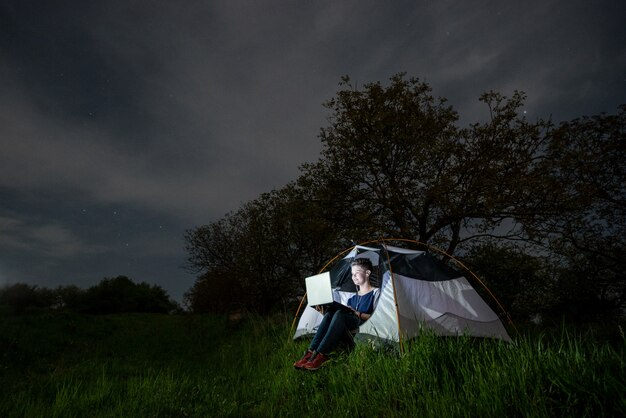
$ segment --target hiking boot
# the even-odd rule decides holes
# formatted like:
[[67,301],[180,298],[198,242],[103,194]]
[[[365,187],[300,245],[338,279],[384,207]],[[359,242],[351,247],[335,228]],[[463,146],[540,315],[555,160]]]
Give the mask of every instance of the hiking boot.
[[307,351],[301,359],[295,362],[293,366],[298,369],[301,369],[311,358],[313,354],[313,352],[309,350],[307,350]]
[[318,369],[325,363],[329,360],[329,357],[321,353],[316,353],[318,354],[309,361],[302,366],[303,369],[313,371]]

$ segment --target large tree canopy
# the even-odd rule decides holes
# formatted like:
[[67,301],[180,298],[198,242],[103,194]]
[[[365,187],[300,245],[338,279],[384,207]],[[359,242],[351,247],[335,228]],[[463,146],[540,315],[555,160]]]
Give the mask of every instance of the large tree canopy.
[[452,254],[460,243],[488,234],[494,236],[520,237],[521,229],[516,224],[538,210],[551,211],[549,193],[538,187],[542,180],[536,171],[541,158],[540,153],[546,146],[548,124],[542,121],[530,122],[518,113],[525,96],[517,91],[510,100],[492,91],[479,99],[487,104],[489,119],[464,129],[456,127],[457,113],[442,99],[434,99],[428,85],[414,78],[407,80],[401,73],[391,78],[391,83],[387,88],[378,83],[367,84],[360,90],[354,89],[347,77],[343,79],[341,91],[325,105],[331,110],[330,126],[321,129],[322,157],[317,164],[305,166],[303,175],[320,179],[320,193],[328,197],[330,204],[343,207],[344,223],[359,222],[369,223],[371,232],[381,235],[393,234],[443,246]]
[[[187,231],[186,238],[189,268],[201,275],[186,297],[191,309],[222,310],[221,305],[267,310],[302,294],[302,277],[315,272],[338,251],[353,243],[384,237],[407,238],[444,248],[450,254],[480,254],[480,260],[511,252],[498,250],[499,245],[533,246],[543,257],[558,256],[559,274],[547,274],[553,282],[542,287],[553,289],[562,277],[582,274],[593,289],[595,300],[610,300],[616,307],[625,306],[624,291],[625,174],[624,129],[626,111],[623,106],[618,115],[578,119],[558,126],[543,120],[528,120],[522,111],[525,95],[515,91],[510,98],[495,92],[487,92],[478,99],[485,104],[485,120],[459,128],[457,112],[442,99],[434,97],[428,84],[401,74],[393,76],[386,86],[377,81],[357,88],[344,76],[338,94],[325,104],[329,112],[328,124],[319,131],[323,147],[319,161],[301,166],[301,176],[281,189],[266,193],[216,222]],[[220,299],[220,303],[206,304],[207,298]],[[502,284],[509,292],[516,286]],[[523,300],[509,294],[510,300]]]

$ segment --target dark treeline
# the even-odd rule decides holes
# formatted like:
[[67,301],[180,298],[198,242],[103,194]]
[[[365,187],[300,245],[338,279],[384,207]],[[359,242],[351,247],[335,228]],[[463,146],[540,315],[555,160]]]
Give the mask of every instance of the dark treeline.
[[19,283],[0,288],[0,310],[17,314],[32,312],[52,310],[66,310],[80,313],[97,314],[109,314],[134,312],[157,313],[170,313],[179,309],[177,303],[170,298],[164,289],[156,285],[150,285],[144,282],[138,284],[123,275],[115,278],[105,278],[96,285],[84,290],[73,285],[67,286],[60,286],[54,289]]
[[529,120],[524,111],[525,94],[515,91],[510,98],[490,91],[479,98],[484,105],[486,120],[459,127],[459,115],[443,98],[434,98],[428,84],[398,73],[386,85],[376,82],[357,87],[345,76],[335,97],[324,104],[331,114],[319,134],[323,149],[318,162],[301,165],[301,176],[280,189],[265,193],[216,221],[187,231],[185,238],[189,268],[199,275],[184,301],[193,312],[221,312],[244,308],[262,312],[293,305],[303,293],[303,277],[315,273],[340,251],[356,243],[384,237],[410,239],[433,245],[459,258],[483,278],[517,321],[565,317],[576,321],[623,318],[626,305],[625,251],[626,223],[626,157],[625,153],[626,105],[620,106],[616,114],[602,114],[558,123],[543,119]]

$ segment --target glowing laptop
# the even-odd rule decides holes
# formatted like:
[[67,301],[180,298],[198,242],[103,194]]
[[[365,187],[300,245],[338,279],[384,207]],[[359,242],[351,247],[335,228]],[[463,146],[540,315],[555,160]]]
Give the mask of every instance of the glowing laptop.
[[330,272],[325,272],[320,274],[308,277],[305,280],[307,293],[308,305],[313,306],[319,305],[321,306],[330,304],[334,301],[330,277]]
[[307,294],[308,306],[319,306],[327,308],[333,307],[337,309],[350,310],[350,308],[336,301],[333,296],[330,274],[328,271],[320,274],[308,277],[305,280]]

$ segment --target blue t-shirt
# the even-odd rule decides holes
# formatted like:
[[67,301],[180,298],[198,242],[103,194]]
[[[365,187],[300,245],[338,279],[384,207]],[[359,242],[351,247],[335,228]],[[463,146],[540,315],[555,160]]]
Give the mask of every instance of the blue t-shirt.
[[377,289],[373,289],[373,290],[364,295],[359,295],[357,294],[351,297],[348,301],[348,305],[357,311],[362,313],[371,314],[373,311],[375,306],[374,305],[376,297]]

